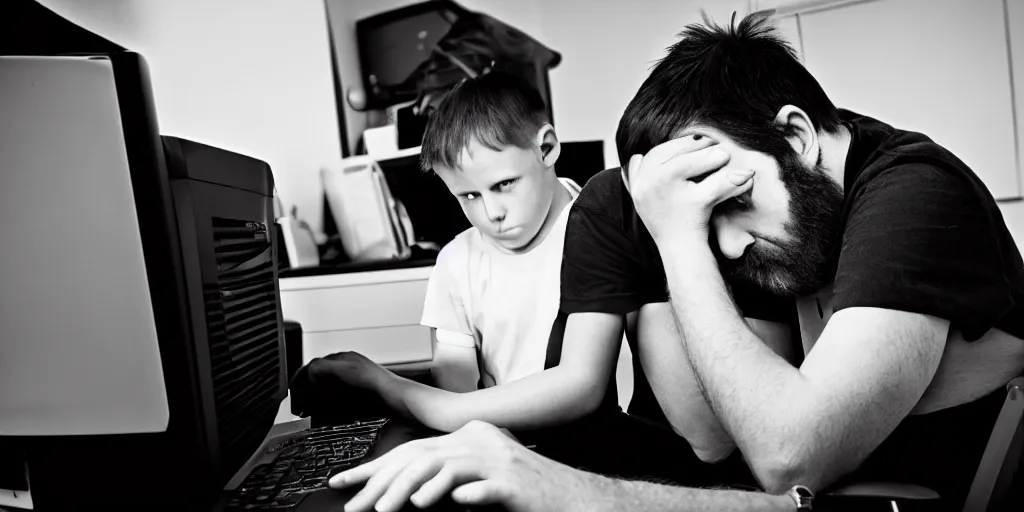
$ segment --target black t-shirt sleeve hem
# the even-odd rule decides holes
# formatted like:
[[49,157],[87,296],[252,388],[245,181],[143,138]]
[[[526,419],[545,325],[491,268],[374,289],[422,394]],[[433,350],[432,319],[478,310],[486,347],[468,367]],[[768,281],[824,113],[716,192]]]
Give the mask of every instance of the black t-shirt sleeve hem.
[[567,314],[592,312],[624,315],[639,310],[643,305],[668,301],[668,297],[639,297],[633,294],[625,295],[596,297],[573,299],[563,298],[559,309]]

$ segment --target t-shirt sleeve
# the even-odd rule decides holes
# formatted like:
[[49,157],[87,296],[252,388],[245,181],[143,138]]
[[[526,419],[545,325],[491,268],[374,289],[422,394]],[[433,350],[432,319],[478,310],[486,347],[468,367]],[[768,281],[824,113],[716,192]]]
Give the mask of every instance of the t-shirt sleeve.
[[637,310],[645,303],[667,301],[667,292],[662,288],[660,297],[644,284],[650,280],[644,278],[635,243],[617,222],[577,203],[572,206],[567,222],[561,270],[561,310],[566,313],[587,312],[598,312],[624,314]]
[[1005,275],[992,206],[979,186],[940,168],[924,164],[912,164],[887,169],[871,179],[853,200],[844,234],[834,287],[834,311],[852,307],[876,307],[931,315],[949,320],[953,329],[960,330],[968,341],[978,339],[1009,311],[1014,304],[1009,283]]
[[473,331],[461,292],[462,288],[454,277],[451,266],[457,265],[455,251],[447,247],[439,255],[428,282],[421,320],[422,325],[437,329],[436,338],[438,342],[467,347],[476,347]]

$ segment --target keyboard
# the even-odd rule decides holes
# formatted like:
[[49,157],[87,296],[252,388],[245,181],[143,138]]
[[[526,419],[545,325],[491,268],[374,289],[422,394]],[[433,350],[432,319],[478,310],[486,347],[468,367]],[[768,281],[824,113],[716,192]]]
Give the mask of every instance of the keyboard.
[[387,422],[387,418],[375,418],[343,425],[314,428],[269,449],[271,453],[276,453],[271,462],[257,465],[232,494],[227,504],[227,511],[253,510],[260,511],[291,511],[297,509],[302,500],[310,493],[326,487],[328,477],[345,469],[356,466],[373,446],[380,430]]

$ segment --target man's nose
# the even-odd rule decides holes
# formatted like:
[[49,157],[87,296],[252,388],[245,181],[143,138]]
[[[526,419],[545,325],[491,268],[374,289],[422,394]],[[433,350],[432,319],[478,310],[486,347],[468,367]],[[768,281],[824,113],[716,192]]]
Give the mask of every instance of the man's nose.
[[724,219],[718,219],[714,221],[715,231],[720,251],[724,257],[734,260],[742,257],[745,251],[755,240],[747,231]]

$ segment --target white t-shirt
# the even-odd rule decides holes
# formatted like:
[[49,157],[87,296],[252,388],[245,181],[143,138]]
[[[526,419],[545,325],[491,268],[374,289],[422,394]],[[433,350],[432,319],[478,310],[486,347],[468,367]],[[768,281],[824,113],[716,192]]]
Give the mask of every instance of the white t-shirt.
[[486,385],[501,385],[543,370],[551,328],[558,312],[560,295],[560,273],[566,224],[571,205],[581,188],[572,180],[559,178],[573,198],[560,213],[550,231],[541,243],[526,253],[506,254],[483,238],[475,226],[459,234],[440,251],[428,284],[421,324],[437,328],[437,342],[477,349],[482,366],[481,377]]

